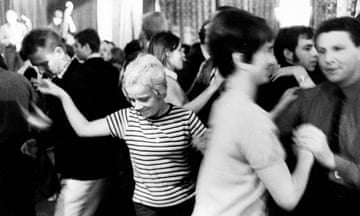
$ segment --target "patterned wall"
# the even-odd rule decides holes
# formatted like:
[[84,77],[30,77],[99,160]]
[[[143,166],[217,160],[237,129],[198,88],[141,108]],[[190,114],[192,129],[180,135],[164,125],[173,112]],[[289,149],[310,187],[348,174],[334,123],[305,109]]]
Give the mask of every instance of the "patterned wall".
[[[209,19],[215,11],[216,7],[226,5],[238,7],[248,11],[258,16],[265,18],[271,27],[276,31],[279,29],[277,20],[275,19],[274,8],[278,6],[280,0],[159,0],[161,10],[167,18],[170,24],[170,30],[179,35],[185,43],[190,44],[197,40],[197,32],[204,20]],[[336,17],[338,8],[343,3],[351,16],[356,14],[355,8],[360,4],[360,0],[312,0],[313,14],[311,25],[316,27],[320,22],[331,17]]]
[[197,38],[197,33],[200,27],[205,20],[209,19],[211,15],[215,10],[215,0],[160,0],[159,3],[160,3],[161,11],[164,13],[170,24],[169,26],[171,31],[180,36],[185,43],[190,44],[196,42]]
[[255,15],[262,17],[268,21],[269,25],[273,27],[273,28],[277,28],[278,24],[275,18],[274,9],[274,8],[278,6],[278,0],[218,0],[218,5],[220,6],[225,5],[229,5],[237,7],[248,11]]

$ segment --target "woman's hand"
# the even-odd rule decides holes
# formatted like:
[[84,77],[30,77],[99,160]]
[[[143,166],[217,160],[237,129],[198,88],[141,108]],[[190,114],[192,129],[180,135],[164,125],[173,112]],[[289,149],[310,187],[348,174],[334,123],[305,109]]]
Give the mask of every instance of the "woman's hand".
[[299,88],[297,87],[294,87],[287,89],[283,94],[276,105],[270,112],[270,114],[273,119],[277,117],[287,106],[297,98],[297,94],[296,93]]
[[331,169],[335,169],[335,155],[331,150],[328,144],[327,138],[323,131],[316,127],[310,124],[302,124],[294,133],[294,140],[297,145],[306,149],[310,150],[314,155],[317,161],[327,168]]
[[36,88],[38,90],[42,93],[45,94],[49,94],[57,97],[61,99],[61,98],[67,94],[63,89],[58,86],[48,79],[33,79],[32,82]]
[[311,88],[315,86],[314,82],[312,80],[308,74],[304,67],[300,66],[289,66],[285,67],[282,67],[272,74],[271,80],[274,81],[279,78],[285,76],[294,76],[298,83],[301,88]]
[[38,145],[36,140],[34,139],[30,139],[26,141],[25,141],[21,147],[20,149],[23,154],[28,156],[34,159],[36,158],[38,150]]

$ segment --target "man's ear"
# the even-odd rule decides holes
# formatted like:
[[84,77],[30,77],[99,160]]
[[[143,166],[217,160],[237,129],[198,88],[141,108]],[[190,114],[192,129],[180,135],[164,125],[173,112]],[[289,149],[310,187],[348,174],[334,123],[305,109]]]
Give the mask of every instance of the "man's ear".
[[56,54],[60,54],[61,55],[65,54],[65,51],[62,47],[58,46],[56,47],[55,47],[54,51]]
[[288,49],[286,47],[283,51],[283,54],[287,63],[292,64],[294,63],[294,53]]
[[232,58],[233,64],[237,67],[241,66],[240,65],[241,62],[242,64],[243,60],[243,54],[239,52],[233,52],[232,54]]

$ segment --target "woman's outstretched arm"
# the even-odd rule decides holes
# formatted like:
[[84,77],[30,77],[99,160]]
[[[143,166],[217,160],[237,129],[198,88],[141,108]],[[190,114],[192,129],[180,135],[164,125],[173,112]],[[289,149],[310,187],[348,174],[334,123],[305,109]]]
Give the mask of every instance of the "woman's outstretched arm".
[[77,135],[85,137],[90,137],[103,136],[110,135],[110,130],[107,125],[106,119],[104,118],[99,119],[92,121],[88,121],[75,105],[70,96],[67,92],[49,80],[38,80],[35,84],[40,91],[45,94],[49,94],[59,98],[60,99],[69,122],[77,134]]

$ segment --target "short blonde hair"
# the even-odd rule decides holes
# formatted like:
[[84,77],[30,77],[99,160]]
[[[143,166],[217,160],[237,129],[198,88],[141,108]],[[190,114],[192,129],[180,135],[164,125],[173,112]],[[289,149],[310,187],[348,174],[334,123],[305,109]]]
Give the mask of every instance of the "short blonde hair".
[[126,97],[128,97],[127,90],[132,86],[138,84],[148,87],[154,94],[162,98],[165,98],[167,89],[166,77],[164,68],[160,61],[154,56],[149,54],[140,54],[138,57],[128,64],[125,70],[124,75],[122,82],[122,89]]

